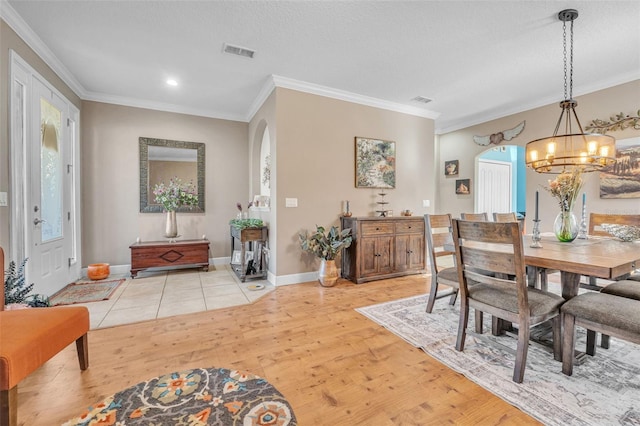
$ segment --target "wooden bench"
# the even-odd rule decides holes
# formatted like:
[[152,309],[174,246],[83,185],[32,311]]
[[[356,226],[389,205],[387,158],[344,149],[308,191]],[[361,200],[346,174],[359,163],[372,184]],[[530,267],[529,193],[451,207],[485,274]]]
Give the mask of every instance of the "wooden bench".
[[[86,307],[60,307],[34,308],[15,310],[4,310],[4,290],[0,294],[0,426],[17,426],[17,387],[18,383],[62,350],[75,341],[81,370],[87,369],[89,363],[87,334],[90,326],[89,312]],[[4,285],[4,252],[0,246],[0,276]]]

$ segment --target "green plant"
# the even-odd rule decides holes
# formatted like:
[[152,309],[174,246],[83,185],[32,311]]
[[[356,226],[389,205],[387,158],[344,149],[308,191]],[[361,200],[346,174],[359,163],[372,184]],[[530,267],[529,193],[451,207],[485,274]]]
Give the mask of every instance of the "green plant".
[[333,225],[326,234],[324,227],[316,225],[316,231],[310,234],[306,231],[299,234],[301,248],[306,251],[315,255],[316,257],[327,260],[333,260],[340,253],[342,249],[348,248],[351,244],[353,239],[350,227],[340,231]]
[[26,257],[21,263],[19,267],[16,267],[16,263],[12,260],[9,264],[9,268],[5,272],[4,292],[6,305],[13,304],[27,304],[33,307],[45,307],[49,306],[49,300],[47,296],[38,294],[34,295],[29,295],[33,288],[34,284],[25,285],[25,265],[28,259]]
[[258,228],[263,226],[263,221],[260,219],[233,219],[228,223],[231,225],[240,230],[247,228]]

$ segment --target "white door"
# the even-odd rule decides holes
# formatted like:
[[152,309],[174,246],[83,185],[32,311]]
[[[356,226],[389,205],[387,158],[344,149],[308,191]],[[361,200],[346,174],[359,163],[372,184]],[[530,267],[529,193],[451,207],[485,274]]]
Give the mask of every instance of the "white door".
[[501,213],[513,211],[512,202],[512,165],[508,162],[504,162],[488,160],[478,160],[478,179],[476,205],[476,212],[487,212],[490,216],[495,212]]
[[71,271],[72,248],[70,204],[71,194],[71,169],[68,106],[66,101],[37,79],[34,79],[31,101],[32,126],[38,126],[32,130],[29,146],[30,166],[30,192],[27,203],[30,231],[30,259],[29,263],[30,279],[37,284],[38,293],[51,294],[74,280]]

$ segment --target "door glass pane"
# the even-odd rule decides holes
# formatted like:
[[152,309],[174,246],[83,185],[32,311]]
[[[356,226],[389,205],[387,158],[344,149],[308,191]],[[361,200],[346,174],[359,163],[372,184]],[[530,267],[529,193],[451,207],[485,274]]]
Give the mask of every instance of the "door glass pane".
[[63,197],[62,188],[62,156],[60,139],[61,131],[61,111],[44,99],[41,99],[41,198],[40,218],[44,221],[40,223],[41,229],[41,241],[45,242],[62,236],[62,203]]

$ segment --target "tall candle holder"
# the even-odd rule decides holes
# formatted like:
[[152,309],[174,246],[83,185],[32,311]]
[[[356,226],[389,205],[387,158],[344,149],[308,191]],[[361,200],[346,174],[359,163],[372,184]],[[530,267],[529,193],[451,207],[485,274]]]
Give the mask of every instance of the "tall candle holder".
[[583,200],[581,218],[578,235],[577,238],[580,239],[586,239],[588,238],[587,234],[586,213],[586,203],[583,198]]
[[534,220],[534,226],[532,234],[532,242],[530,246],[530,247],[535,248],[542,248],[540,231],[539,226],[540,220]]

